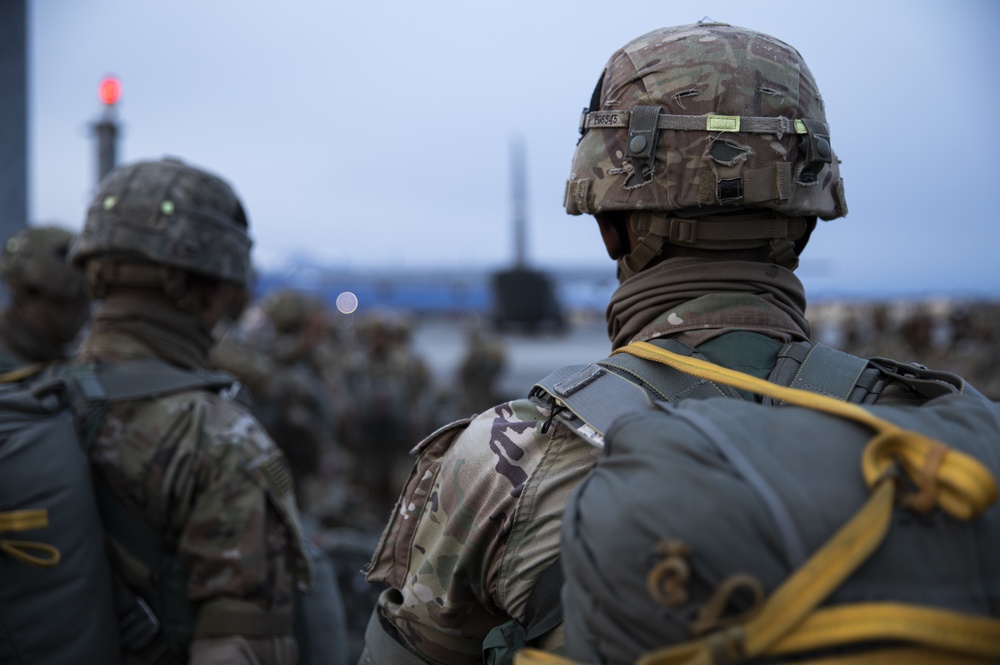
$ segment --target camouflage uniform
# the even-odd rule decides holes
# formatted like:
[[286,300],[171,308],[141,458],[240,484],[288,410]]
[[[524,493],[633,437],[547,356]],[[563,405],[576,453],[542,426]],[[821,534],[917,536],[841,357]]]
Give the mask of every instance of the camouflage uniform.
[[[91,457],[98,477],[126,512],[152,529],[181,566],[179,574],[153,574],[129,542],[129,533],[110,532],[115,567],[134,592],[157,605],[176,584],[182,590],[163,626],[170,641],[194,665],[218,662],[279,665],[298,661],[293,628],[293,605],[297,592],[308,588],[310,574],[289,472],[283,456],[250,412],[225,395],[201,389],[118,403],[99,413]],[[69,258],[86,269],[89,289],[101,302],[74,369],[148,359],[192,371],[207,370],[213,317],[221,315],[248,276],[250,243],[244,211],[237,197],[223,180],[177,161],[168,159],[121,167],[106,177],[89,211],[86,225]]]
[[29,227],[7,238],[0,256],[0,272],[11,296],[11,302],[0,318],[0,372],[28,364],[64,360],[69,352],[69,345],[86,321],[89,314],[89,301],[84,293],[82,272],[66,264],[65,257],[75,234],[54,226]]
[[[378,548],[367,578],[393,586],[381,596],[380,607],[401,638],[429,662],[460,663],[481,662],[482,642],[489,630],[510,618],[524,622],[526,602],[536,580],[558,557],[561,514],[572,491],[600,457],[600,451],[557,422],[546,429],[551,413],[526,399],[509,402],[439,430],[418,445],[419,458]],[[655,318],[635,338],[648,339],[662,336],[671,316],[685,319],[702,336],[707,329],[717,333],[737,327],[768,331],[781,340],[802,339],[807,335],[771,305],[753,296],[744,297],[742,306],[713,305],[711,296],[683,303]],[[542,643],[546,648],[560,651],[562,636],[557,632]]]
[[[698,348],[713,362],[766,378],[776,358],[757,349],[810,339],[803,288],[792,272],[817,220],[846,215],[844,192],[819,93],[806,65],[795,49],[769,36],[721,24],[707,23],[657,30],[632,41],[611,57],[585,114],[564,201],[569,214],[594,214],[611,258],[617,259],[621,285],[608,307],[608,332],[614,349],[634,341],[671,337]],[[557,560],[562,516],[569,497],[601,453],[568,431],[547,409],[532,401],[517,399],[440,429],[417,446],[417,461],[371,562],[367,579],[391,585],[381,594],[365,659],[382,664],[389,653],[383,634],[421,661],[453,664],[482,662],[483,641],[489,631],[511,618],[525,624],[528,599],[539,577]],[[539,638],[537,646],[560,653],[565,645],[560,627]],[[885,400],[911,401],[906,390],[885,390]]]
[[[167,541],[185,567],[188,600],[196,609],[194,640],[229,635],[214,623],[268,620],[291,634],[293,600],[308,579],[291,480],[281,454],[257,420],[241,405],[231,399],[202,389],[113,405],[104,416],[90,454],[96,473],[112,488],[121,504]],[[158,358],[158,354],[132,335],[110,332],[96,332],[88,337],[77,360],[82,363],[115,363]],[[136,558],[112,539],[113,552],[126,583],[143,594],[150,587],[149,572]],[[290,647],[251,633],[246,637],[263,662],[277,662]]]

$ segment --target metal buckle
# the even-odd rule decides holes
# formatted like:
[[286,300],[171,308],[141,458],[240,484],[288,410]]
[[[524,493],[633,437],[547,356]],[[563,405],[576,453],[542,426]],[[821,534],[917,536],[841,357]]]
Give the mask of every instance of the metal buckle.
[[694,243],[697,239],[697,226],[698,220],[677,218],[670,218],[669,223],[669,241],[677,243]]

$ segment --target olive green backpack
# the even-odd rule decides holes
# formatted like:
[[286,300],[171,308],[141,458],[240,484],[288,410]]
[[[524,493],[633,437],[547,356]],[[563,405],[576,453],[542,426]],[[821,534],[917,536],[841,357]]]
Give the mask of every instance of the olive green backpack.
[[927,399],[921,406],[858,405],[822,394],[778,385],[649,343],[621,348],[618,360],[652,362],[691,379],[688,384],[707,391],[709,383],[769,397],[772,405],[720,397],[664,402],[603,364],[568,370],[539,388],[564,421],[604,450],[604,457],[571,496],[562,524],[561,562],[567,658],[525,649],[514,660],[519,665],[567,665],[571,663],[634,663],[638,665],[702,665],[751,662],[894,663],[983,663],[1000,661],[1000,508],[996,505],[1000,460],[1000,408],[955,376],[887,361],[871,361]]
[[[53,368],[33,366],[0,375],[0,664],[41,665],[68,663],[115,663],[122,651],[135,654],[144,662],[163,665],[185,662],[194,622],[186,596],[187,577],[170,544],[131,514],[119,503],[108,487],[91,473],[87,450],[108,407],[113,402],[147,398],[194,389],[229,392],[239,385],[225,373],[181,370],[157,361],[138,361],[114,365],[82,365]],[[306,543],[313,570],[313,593],[298,596],[295,627],[303,663],[341,665],[347,661],[346,622],[331,563],[319,547]],[[127,589],[109,569],[104,534],[108,532],[152,571],[160,583],[141,597]]]
[[31,366],[0,376],[0,663],[40,665],[74,662],[117,663],[120,648],[142,654],[152,662],[173,662],[161,638],[160,623],[147,604],[124,589],[112,576],[105,549],[104,529],[87,452],[87,424],[78,422],[76,407],[87,404],[94,406],[118,399],[131,399],[191,388],[230,385],[232,380],[217,374],[197,374],[136,364],[124,372],[100,377],[87,372]]

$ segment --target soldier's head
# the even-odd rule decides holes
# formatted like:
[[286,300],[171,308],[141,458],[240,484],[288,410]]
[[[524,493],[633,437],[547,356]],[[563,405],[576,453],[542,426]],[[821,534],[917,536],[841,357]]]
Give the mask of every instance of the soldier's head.
[[248,221],[241,201],[229,184],[217,176],[172,158],[166,158],[156,161],[143,161],[117,168],[104,178],[88,211],[85,227],[69,253],[72,263],[85,269],[88,290],[94,298],[103,298],[117,293],[136,292],[165,297],[181,310],[205,313],[211,324],[231,310],[231,301],[241,296],[251,277],[249,252],[252,243],[248,231]]
[[83,273],[67,263],[67,252],[76,235],[56,226],[25,227],[7,239],[0,254],[0,274],[10,294],[12,309],[38,333],[46,335],[54,342],[64,344],[72,340],[86,321],[89,313],[89,299],[85,296]]
[[720,23],[702,23],[655,30],[628,43],[610,57],[581,119],[580,134],[564,199],[567,213],[595,215],[610,256],[618,260],[622,280],[671,256],[725,257],[769,261],[793,269],[818,217],[827,221],[847,214],[846,201],[820,93],[810,71],[796,49],[769,35]]
[[377,308],[369,311],[360,317],[355,328],[356,338],[372,353],[381,353],[393,347],[399,336],[399,313],[385,309]]
[[291,289],[284,289],[268,293],[262,303],[262,308],[276,331],[280,334],[292,334],[301,332],[308,327],[315,317],[321,314],[321,304],[315,299],[303,292]]

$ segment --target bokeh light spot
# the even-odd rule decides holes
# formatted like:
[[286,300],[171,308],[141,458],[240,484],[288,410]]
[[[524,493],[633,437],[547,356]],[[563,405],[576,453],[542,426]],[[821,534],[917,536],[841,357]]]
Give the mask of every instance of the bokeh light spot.
[[358,308],[358,298],[353,292],[343,292],[336,298],[336,306],[339,311],[344,314],[351,314]]

